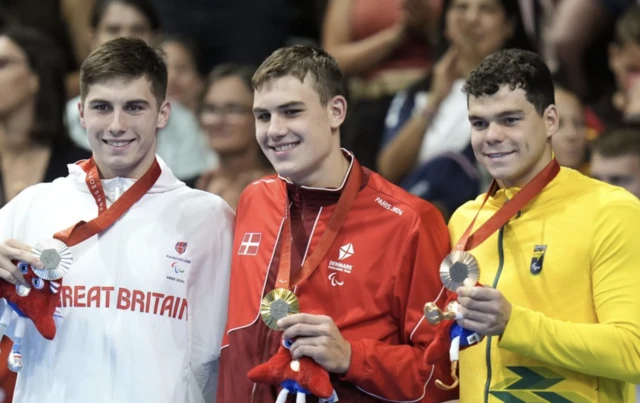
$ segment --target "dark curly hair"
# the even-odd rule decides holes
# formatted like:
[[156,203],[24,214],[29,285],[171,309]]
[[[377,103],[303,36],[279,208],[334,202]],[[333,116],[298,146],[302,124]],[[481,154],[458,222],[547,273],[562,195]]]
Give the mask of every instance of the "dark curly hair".
[[525,90],[527,100],[534,106],[540,116],[548,106],[555,103],[554,92],[554,86],[551,72],[540,56],[533,52],[519,49],[507,49],[493,54],[485,58],[470,75],[462,90],[469,96],[479,97],[485,95],[492,95],[498,92],[501,86],[508,85],[511,90],[519,88]]

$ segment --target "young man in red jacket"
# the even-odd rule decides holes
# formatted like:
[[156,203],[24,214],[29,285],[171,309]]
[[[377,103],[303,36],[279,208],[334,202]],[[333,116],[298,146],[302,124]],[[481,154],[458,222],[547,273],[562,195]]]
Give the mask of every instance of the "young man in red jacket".
[[[293,358],[309,357],[329,372],[332,385],[340,401],[352,402],[395,401],[442,402],[457,396],[457,391],[442,391],[434,387],[434,379],[448,378],[449,366],[428,367],[423,364],[423,352],[433,338],[433,329],[422,316],[423,301],[438,301],[443,289],[437,269],[449,250],[448,232],[443,218],[435,207],[388,182],[379,175],[360,166],[351,153],[340,148],[340,128],[347,111],[342,74],[335,60],[322,50],[304,45],[277,49],[256,71],[253,80],[257,141],[279,175],[256,181],[244,191],[238,204],[227,330],[221,354],[217,402],[274,402],[281,386],[254,383],[246,376],[252,368],[267,361],[278,351],[283,339],[294,341],[289,351]],[[278,292],[290,299],[289,314],[298,305],[301,313],[269,318],[261,304],[268,304]]]

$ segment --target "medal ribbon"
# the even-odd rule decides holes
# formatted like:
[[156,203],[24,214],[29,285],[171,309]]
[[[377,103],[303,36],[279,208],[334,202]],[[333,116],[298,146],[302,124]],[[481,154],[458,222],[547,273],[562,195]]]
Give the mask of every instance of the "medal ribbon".
[[[317,267],[321,260],[326,254],[334,241],[342,225],[356,198],[361,185],[362,177],[362,171],[360,166],[354,157],[353,165],[345,186],[340,196],[336,206],[330,218],[326,229],[321,239],[311,254],[304,262],[303,267],[295,274],[291,284],[297,285],[309,277]],[[292,242],[291,231],[291,221],[288,198],[287,199],[282,233],[283,241],[280,256],[279,268],[275,288],[283,288],[288,289],[290,285],[291,249]]]
[[100,180],[97,166],[93,158],[78,163],[81,168],[87,173],[85,181],[98,207],[98,217],[88,222],[81,221],[66,229],[55,234],[54,238],[60,240],[70,247],[76,245],[101,232],[108,228],[123,215],[150,190],[161,174],[161,169],[156,159],[143,176],[138,180],[117,200],[108,209],[106,206],[106,200],[104,190]]
[[471,231],[480,212],[490,196],[493,196],[499,188],[497,182],[493,181],[476,215],[456,245],[454,250],[459,251],[466,251],[474,248],[483,242],[505,224],[537,195],[556,177],[560,170],[560,166],[554,157],[551,162],[515,195],[512,199],[507,202],[492,216],[471,235]]

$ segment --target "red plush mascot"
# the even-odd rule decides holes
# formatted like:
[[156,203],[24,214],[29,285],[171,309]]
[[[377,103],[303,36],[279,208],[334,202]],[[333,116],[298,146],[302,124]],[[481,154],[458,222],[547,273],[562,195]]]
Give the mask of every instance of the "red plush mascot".
[[285,403],[289,394],[296,394],[296,403],[304,403],[307,395],[313,395],[319,398],[319,403],[332,403],[338,400],[330,380],[328,372],[309,357],[302,357],[298,360],[294,360],[289,350],[293,342],[285,339],[278,352],[268,361],[252,369],[247,376],[255,383],[281,385],[282,389],[277,398],[276,403]]
[[21,352],[21,343],[24,333],[27,319],[32,320],[39,333],[47,339],[51,340],[56,336],[55,316],[61,317],[61,313],[58,307],[60,300],[59,291],[62,284],[61,277],[68,272],[72,259],[69,250],[56,239],[36,245],[34,252],[45,262],[45,269],[35,269],[25,262],[12,261],[18,268],[30,286],[19,284],[17,286],[0,279],[0,298],[4,298],[8,305],[0,318],[0,328],[4,335],[9,325],[14,311],[18,316],[14,333],[12,338],[14,343],[8,358],[8,368],[15,372],[19,372],[22,367]]

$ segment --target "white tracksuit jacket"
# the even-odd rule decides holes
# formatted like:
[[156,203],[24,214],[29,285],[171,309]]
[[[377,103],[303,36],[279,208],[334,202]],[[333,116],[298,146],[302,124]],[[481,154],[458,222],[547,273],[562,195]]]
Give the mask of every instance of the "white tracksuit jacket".
[[[29,320],[22,343],[23,368],[18,378],[13,402],[26,403],[129,403],[213,403],[215,396],[219,353],[226,320],[234,212],[221,198],[208,193],[191,189],[175,178],[167,166],[159,159],[162,173],[153,188],[109,229],[71,248],[74,261],[60,289],[62,318],[56,318],[57,334],[53,341],[44,340]],[[69,165],[70,176],[26,189],[0,211],[0,240],[14,238],[32,245],[81,220],[89,221],[97,216],[97,206],[86,185],[84,171],[76,165]],[[118,178],[102,181],[109,205],[133,183],[131,179]],[[178,243],[186,242],[186,249],[181,253]]]

